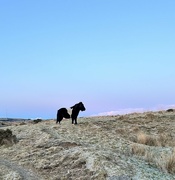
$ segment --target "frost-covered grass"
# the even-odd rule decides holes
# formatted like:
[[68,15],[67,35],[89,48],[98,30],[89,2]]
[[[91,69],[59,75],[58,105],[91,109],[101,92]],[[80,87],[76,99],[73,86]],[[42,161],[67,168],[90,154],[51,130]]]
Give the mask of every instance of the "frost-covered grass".
[[[136,179],[175,179],[174,164],[175,122],[175,112],[150,112],[148,113],[135,113],[126,115],[79,118],[77,126],[71,124],[71,120],[64,119],[61,123],[61,125],[55,124],[55,120],[42,121],[36,124],[29,122],[22,123],[18,122],[11,123],[8,127],[17,138],[19,142],[10,147],[0,146],[0,160],[5,159],[19,166],[21,171],[34,173],[32,175],[41,179],[83,179],[100,179],[98,180],[114,178],[119,179],[123,178],[127,179],[131,178]],[[2,178],[1,173],[5,178],[11,172],[18,174],[20,177],[20,172],[6,165],[4,169],[0,174],[0,179]],[[0,127],[6,129],[7,127]]]

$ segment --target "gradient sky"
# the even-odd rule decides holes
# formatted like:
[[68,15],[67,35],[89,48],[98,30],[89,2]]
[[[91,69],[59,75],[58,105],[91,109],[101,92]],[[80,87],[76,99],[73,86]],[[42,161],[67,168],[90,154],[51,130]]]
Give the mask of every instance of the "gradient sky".
[[16,0],[0,0],[0,100],[0,117],[35,118],[35,117],[48,118],[55,118],[57,109],[64,107],[68,108],[76,103],[81,101],[85,104],[87,111],[81,112],[79,116],[88,116],[110,111],[115,112],[131,109],[135,109],[139,108],[149,110],[156,108],[161,109],[173,106],[175,103],[175,43],[175,0],[147,0],[143,1],[139,0],[72,0],[32,0],[28,1]]

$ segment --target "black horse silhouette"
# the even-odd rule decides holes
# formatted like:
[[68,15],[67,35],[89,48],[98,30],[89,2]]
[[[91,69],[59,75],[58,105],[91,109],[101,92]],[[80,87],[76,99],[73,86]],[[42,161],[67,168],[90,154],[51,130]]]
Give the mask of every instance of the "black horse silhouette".
[[61,122],[63,118],[68,118],[66,119],[70,118],[70,114],[69,116],[68,112],[66,108],[60,108],[57,112],[57,118],[56,123],[58,123],[58,121],[60,125],[60,122]]
[[81,102],[78,103],[73,106],[69,108],[73,109],[72,110],[71,119],[72,117],[72,124],[74,124],[74,121],[76,125],[77,123],[77,118],[80,110],[81,111],[85,111],[86,109],[83,103]]

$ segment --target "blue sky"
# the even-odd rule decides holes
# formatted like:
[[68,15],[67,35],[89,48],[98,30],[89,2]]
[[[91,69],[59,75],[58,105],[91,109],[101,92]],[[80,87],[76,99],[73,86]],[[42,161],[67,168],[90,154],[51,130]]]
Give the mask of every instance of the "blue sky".
[[128,0],[91,0],[87,1],[77,0],[54,0],[50,1],[42,0],[19,1],[5,0],[0,0],[0,33],[1,35],[0,46],[1,51],[0,56],[0,94],[0,117],[15,117],[30,118],[34,117],[49,118],[55,118],[57,109],[64,107],[68,108],[78,102],[82,101],[85,105],[87,110],[79,115],[84,116],[96,115],[101,113],[106,114],[109,112],[124,112],[128,109],[135,110],[139,108],[147,110],[160,109],[171,107],[175,104],[175,86],[174,82],[175,78],[175,25],[174,21],[175,17],[175,0],[156,0],[152,1]]

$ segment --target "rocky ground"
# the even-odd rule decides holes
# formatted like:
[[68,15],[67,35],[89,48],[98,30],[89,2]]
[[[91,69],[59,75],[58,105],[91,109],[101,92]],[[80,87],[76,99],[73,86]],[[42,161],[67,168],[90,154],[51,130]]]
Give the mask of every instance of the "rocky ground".
[[[78,119],[78,125],[72,125],[70,120],[63,119],[61,125],[55,124],[55,120],[46,120],[36,123],[31,121],[17,122],[0,122],[0,129],[6,130],[7,129],[11,130],[17,141],[12,145],[0,145],[0,180],[43,180],[91,180],[132,180],[171,180],[175,179],[175,171],[174,167],[175,163],[174,149],[175,141],[175,112],[170,112],[162,111],[160,112],[135,113],[130,115],[81,118]],[[145,140],[145,137],[149,137],[150,142],[148,144]],[[138,137],[142,137],[141,141]]]

